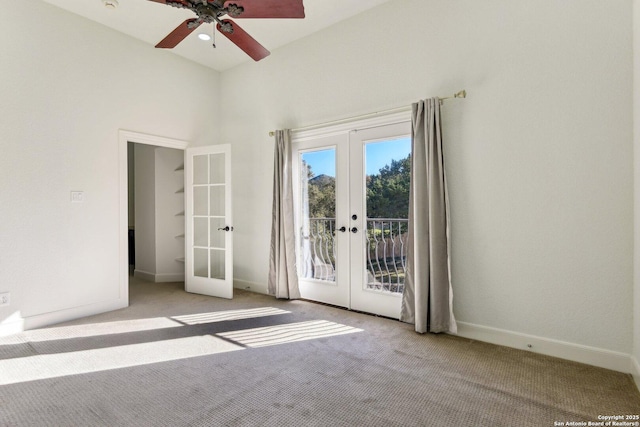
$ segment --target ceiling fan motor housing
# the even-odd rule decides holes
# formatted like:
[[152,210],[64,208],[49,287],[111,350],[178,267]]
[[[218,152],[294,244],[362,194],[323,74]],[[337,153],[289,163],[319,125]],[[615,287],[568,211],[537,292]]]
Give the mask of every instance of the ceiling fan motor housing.
[[[198,17],[198,23],[212,23],[215,21],[220,22],[219,17],[226,15],[236,18],[240,17],[244,11],[244,7],[233,4],[223,7],[224,3],[216,1],[211,3],[206,0],[167,0],[166,4],[174,7],[192,10]],[[223,30],[226,32],[232,32],[233,30],[231,26],[227,26],[229,31]]]

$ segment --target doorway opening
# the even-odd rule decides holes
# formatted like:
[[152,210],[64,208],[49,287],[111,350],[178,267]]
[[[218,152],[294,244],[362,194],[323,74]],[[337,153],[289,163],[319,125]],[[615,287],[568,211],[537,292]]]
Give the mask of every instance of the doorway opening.
[[152,282],[184,282],[184,244],[185,238],[184,209],[184,150],[128,142],[128,227],[129,273],[136,278]]
[[[120,298],[129,304],[129,273],[143,280],[155,282],[184,281],[184,172],[184,152],[188,144],[184,141],[120,130],[119,134],[120,220]],[[167,230],[167,233],[156,233],[156,229]],[[130,246],[134,251],[131,256]]]

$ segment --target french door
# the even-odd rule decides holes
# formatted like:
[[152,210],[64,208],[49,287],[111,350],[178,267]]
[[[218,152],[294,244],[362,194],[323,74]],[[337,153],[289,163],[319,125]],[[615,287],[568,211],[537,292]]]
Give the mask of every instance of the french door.
[[303,298],[394,318],[399,318],[406,263],[406,252],[410,155],[410,121],[404,121],[399,123],[379,125],[353,131],[332,132],[324,135],[294,136],[293,150],[294,201],[296,213],[296,237],[297,261],[300,289]]
[[188,148],[185,153],[185,192],[186,196],[185,215],[185,291],[230,299],[233,295],[233,250],[231,210],[231,191],[230,144]]

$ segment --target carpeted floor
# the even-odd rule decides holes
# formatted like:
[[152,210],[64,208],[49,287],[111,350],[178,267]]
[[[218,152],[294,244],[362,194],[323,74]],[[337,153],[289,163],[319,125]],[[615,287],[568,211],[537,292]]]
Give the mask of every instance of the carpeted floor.
[[418,335],[407,324],[302,301],[279,301],[266,296],[239,291],[231,301],[184,293],[182,284],[156,284],[132,281],[130,308],[0,339],[0,426],[554,426],[563,423],[597,421],[599,415],[640,415],[640,393],[629,375],[527,352],[444,335]]

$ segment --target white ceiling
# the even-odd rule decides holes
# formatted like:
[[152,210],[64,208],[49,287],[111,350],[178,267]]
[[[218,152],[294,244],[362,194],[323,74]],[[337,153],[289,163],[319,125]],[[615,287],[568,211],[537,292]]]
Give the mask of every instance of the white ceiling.
[[[147,0],[119,0],[119,7],[114,10],[105,7],[102,0],[43,0],[46,2],[99,23],[143,41],[153,47],[184,20],[195,17],[191,11],[177,8]],[[325,28],[347,18],[358,14],[390,0],[304,0],[306,18],[302,19],[246,19],[238,20],[239,25],[270,51]],[[217,33],[215,40],[217,48],[213,49],[212,42],[198,39],[197,34],[204,32],[211,35],[213,31],[213,24],[206,24],[201,26],[171,51],[176,54],[216,70],[223,71],[245,62],[253,61],[247,55],[222,35]]]

